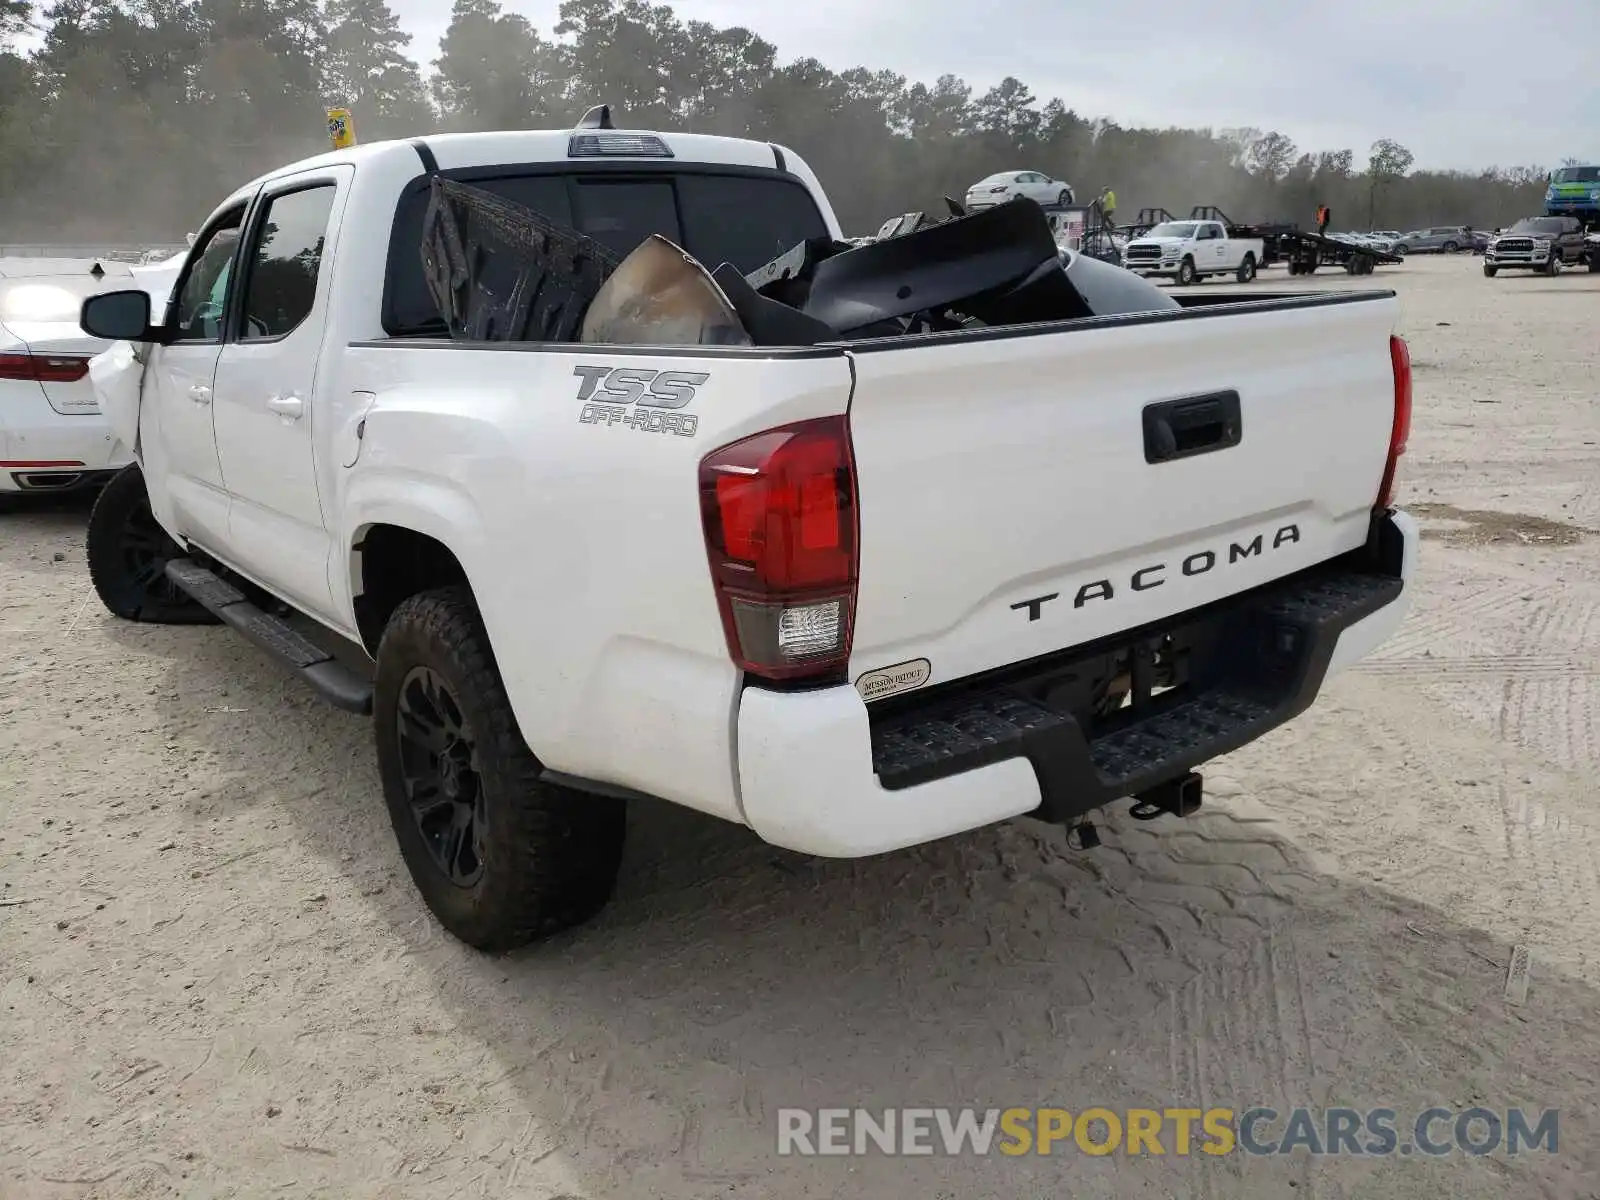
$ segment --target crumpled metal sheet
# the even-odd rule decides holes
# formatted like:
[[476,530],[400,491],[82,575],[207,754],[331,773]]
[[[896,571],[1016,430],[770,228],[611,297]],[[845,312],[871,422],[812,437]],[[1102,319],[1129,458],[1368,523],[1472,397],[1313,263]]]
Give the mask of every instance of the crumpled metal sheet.
[[138,437],[140,397],[144,367],[133,343],[119,340],[91,359],[88,365],[89,379],[101,413],[118,440],[126,447],[136,447]]
[[644,345],[752,345],[752,340],[723,290],[699,262],[664,236],[651,235],[620,264],[590,304],[581,329],[581,342]]

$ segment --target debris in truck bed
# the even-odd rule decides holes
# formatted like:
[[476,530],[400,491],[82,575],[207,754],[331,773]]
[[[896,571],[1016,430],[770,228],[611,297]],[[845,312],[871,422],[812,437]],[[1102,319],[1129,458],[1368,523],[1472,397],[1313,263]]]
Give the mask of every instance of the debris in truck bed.
[[424,226],[423,258],[427,283],[452,338],[463,340],[792,346],[834,341],[1052,321],[1174,308],[1177,303],[1142,278],[1059,247],[1039,205],[1022,200],[937,222],[913,221],[909,231],[859,247],[828,238],[812,238],[743,276],[726,262],[711,271],[667,238],[654,234],[622,261],[596,240],[483,190],[435,176]]
[[589,306],[583,321],[580,340],[585,343],[668,345],[751,345],[751,338],[727,297],[697,260],[666,238],[654,234],[627,257],[607,279]]
[[429,203],[423,221],[422,257],[425,281],[452,338],[459,340],[576,342],[584,315],[603,283],[620,264],[618,257],[596,240],[492,193],[436,175],[432,180]]

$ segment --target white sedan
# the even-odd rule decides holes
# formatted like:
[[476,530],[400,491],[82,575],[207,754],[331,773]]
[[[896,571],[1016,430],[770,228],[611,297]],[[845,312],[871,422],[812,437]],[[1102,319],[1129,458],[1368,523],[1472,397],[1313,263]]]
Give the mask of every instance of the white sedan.
[[137,267],[107,259],[0,258],[0,500],[22,494],[66,491],[100,484],[131,460],[131,449],[120,442],[101,413],[89,375],[89,361],[109,344],[86,334],[79,326],[79,311],[85,298],[103,291],[140,287],[152,292],[154,306],[159,312],[182,260]]
[[965,195],[965,207],[970,210],[992,206],[1020,197],[1026,197],[1044,205],[1069,205],[1075,202],[1072,187],[1066,182],[1035,171],[1011,171],[992,175],[971,186]]

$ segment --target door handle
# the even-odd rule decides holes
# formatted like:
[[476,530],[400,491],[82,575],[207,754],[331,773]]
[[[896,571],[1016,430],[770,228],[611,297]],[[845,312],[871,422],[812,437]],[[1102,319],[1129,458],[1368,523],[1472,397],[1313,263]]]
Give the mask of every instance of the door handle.
[[198,404],[209,404],[212,396],[212,390],[209,386],[201,385],[191,385],[188,390],[188,394],[192,401]]
[[299,396],[291,395],[275,395],[268,398],[267,407],[278,415],[297,420],[304,412],[304,402]]

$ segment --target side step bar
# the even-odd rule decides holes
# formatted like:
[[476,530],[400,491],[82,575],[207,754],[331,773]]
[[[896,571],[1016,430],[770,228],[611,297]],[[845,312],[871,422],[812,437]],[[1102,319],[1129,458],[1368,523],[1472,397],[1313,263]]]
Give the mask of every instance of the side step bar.
[[164,572],[173,583],[217,617],[289,667],[324,698],[337,707],[362,715],[370,715],[372,708],[372,685],[282,620],[261,610],[225,579],[187,558],[169,561]]

